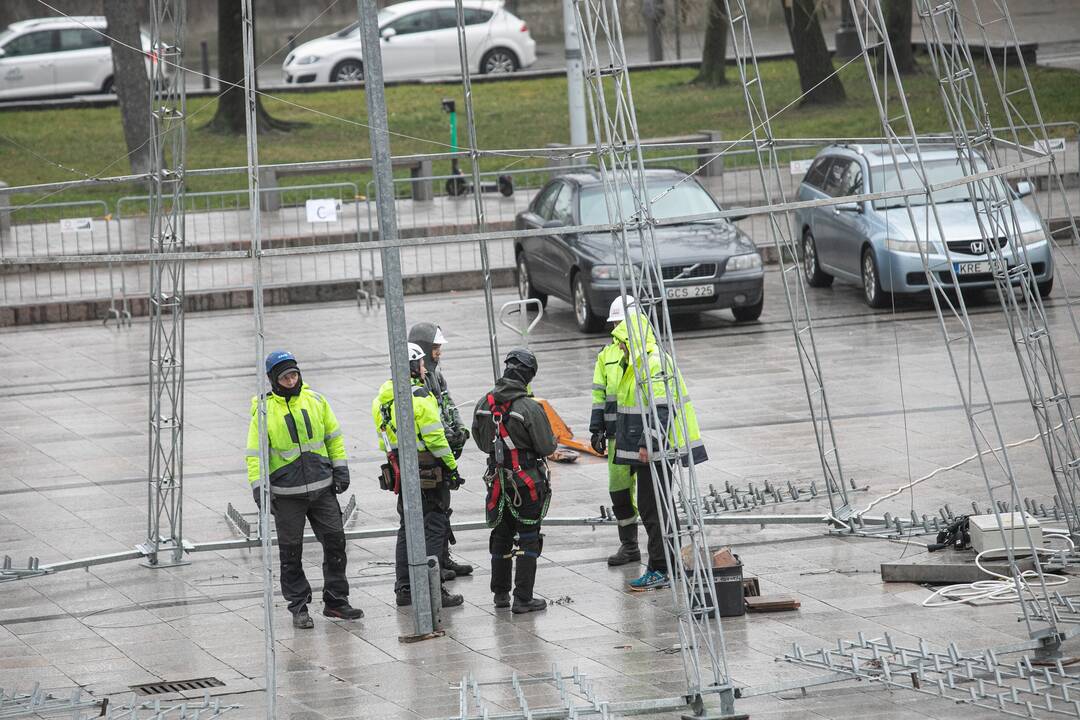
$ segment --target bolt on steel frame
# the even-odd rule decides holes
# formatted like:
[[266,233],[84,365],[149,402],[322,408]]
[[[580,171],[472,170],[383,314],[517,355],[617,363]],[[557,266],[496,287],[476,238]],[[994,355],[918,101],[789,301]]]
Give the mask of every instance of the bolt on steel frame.
[[[686,701],[698,715],[704,712],[704,696],[718,695],[722,716],[734,713],[734,692],[729,678],[722,629],[714,610],[719,608],[711,571],[713,563],[706,536],[702,504],[690,447],[684,448],[692,460],[683,468],[675,437],[679,435],[690,445],[682,392],[659,255],[653,231],[653,217],[625,51],[617,0],[575,0],[574,10],[582,41],[586,87],[594,140],[616,258],[621,295],[631,292],[637,300],[636,313],[627,312],[630,352],[640,404],[640,413],[646,436],[655,441],[648,454],[654,469],[653,485],[675,613],[677,617],[681,654],[687,684]],[[663,368],[660,379],[650,375],[650,354],[645,347],[646,324],[661,331],[656,350]],[[683,540],[688,542],[693,570],[688,569],[682,554]],[[659,406],[667,405],[667,421],[660,420]],[[663,383],[664,397],[659,398],[654,382]],[[640,247],[640,258],[635,258],[632,245]],[[686,522],[678,522],[680,506]],[[624,207],[628,192],[632,207]],[[609,108],[609,92],[615,107]]]
[[[826,488],[833,516],[839,521],[845,521],[855,513],[849,502],[825,388],[823,373],[817,351],[805,282],[798,258],[800,249],[793,238],[790,220],[785,212],[771,213],[768,222],[781,270],[780,274],[791,323]],[[761,182],[766,205],[775,205],[771,183],[775,183],[781,205],[788,202],[784,189],[769,112],[767,106],[745,0],[724,0],[732,46],[742,85]]]
[[162,566],[159,551],[171,550],[170,564],[183,563],[183,469],[185,261],[175,254],[185,252],[186,95],[182,65],[186,26],[186,0],[150,0],[150,43],[155,61],[151,63],[151,157],[150,248],[158,256],[150,264],[150,300],[148,518],[146,542],[140,547],[151,566]]
[[[1080,434],[1063,368],[1054,344],[1026,242],[1009,190],[1000,179],[985,179],[972,182],[970,190],[978,224],[991,263],[996,292],[1008,326],[1010,336],[1046,455],[1071,537],[1080,540]],[[1000,142],[994,137],[988,109],[956,2],[945,2],[935,5],[917,0],[918,16],[953,136],[965,174],[975,175],[983,159],[990,168],[1000,165]],[[1014,265],[1009,265],[1003,251],[1008,243],[1013,249]],[[1002,0],[1000,6],[1004,17],[1008,17],[1008,9]],[[1026,83],[1014,92],[1030,92]]]
[[[948,244],[941,242],[946,262],[947,276],[939,262],[931,266],[929,233],[920,230],[909,196],[905,195],[903,202],[915,239],[969,427],[1018,596],[1025,624],[1031,637],[1052,648],[1061,642],[1038,552],[1033,555],[1041,598],[1028,590],[1004,527],[998,494],[1004,491],[1008,498],[1003,507],[1018,507],[1023,502],[1001,428]],[[906,185],[901,169],[901,157],[917,170],[916,184],[926,189],[927,224],[933,222],[938,237],[944,239],[946,235],[928,178],[923,152],[905,96],[902,78],[895,64],[880,0],[849,0],[852,14],[863,19],[856,26],[866,73],[887,144],[890,162],[900,185]],[[1020,512],[1027,547],[1034,547],[1027,515]],[[995,481],[984,460],[986,454],[992,455],[1001,478]],[[969,188],[978,178],[974,166],[966,166],[964,178]],[[889,116],[888,104],[894,95],[902,111],[896,116]],[[883,78],[879,80],[874,56],[878,52],[882,55]],[[1041,617],[1046,627],[1035,627],[1035,621]],[[889,93],[886,82],[892,79],[893,93]],[[903,125],[902,133],[893,128],[895,122]],[[878,40],[870,41],[871,29]],[[950,319],[956,331],[950,330]],[[933,54],[940,48],[931,48]]]

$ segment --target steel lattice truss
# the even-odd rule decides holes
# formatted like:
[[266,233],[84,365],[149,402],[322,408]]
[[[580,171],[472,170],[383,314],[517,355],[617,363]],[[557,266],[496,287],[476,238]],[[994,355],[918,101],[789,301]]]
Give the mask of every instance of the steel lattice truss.
[[1047,665],[1035,665],[1027,655],[1011,663],[998,658],[994,651],[987,650],[977,655],[967,655],[960,652],[955,643],[950,643],[945,651],[935,650],[921,638],[915,646],[896,644],[888,634],[879,639],[868,639],[860,632],[855,641],[838,640],[836,648],[806,650],[796,643],[784,657],[787,662],[810,668],[825,670],[843,677],[879,683],[894,688],[907,690],[948,700],[954,703],[990,709],[1009,716],[1032,718],[1080,717],[1080,670],[1056,660]]
[[[981,358],[948,244],[940,242],[945,258],[945,265],[931,260],[932,245],[927,233],[921,230],[908,196],[904,196],[903,205],[913,232],[931,295],[991,503],[1000,523],[999,501],[1004,501],[1006,507],[1020,506],[1023,502],[983,368]],[[901,158],[910,163],[916,170],[918,185],[926,190],[927,221],[935,227],[939,238],[947,237],[927,177],[922,150],[891,49],[880,0],[849,0],[852,12],[863,16],[857,28],[866,73],[879,114],[891,166],[901,179]],[[1049,592],[1045,585],[1038,555],[1034,555],[1040,595],[1035,599],[1020,590],[1021,572],[1010,549],[1008,561],[1020,595],[1024,618],[1032,637],[1044,637],[1049,644],[1059,642],[1052,612],[1034,613],[1028,604],[1038,604],[1050,609]],[[1027,517],[1021,514],[1027,545],[1033,546]],[[964,181],[969,187],[981,178],[966,171]],[[1046,627],[1033,627],[1035,614],[1047,618]],[[874,53],[882,56],[884,70],[879,78]],[[947,75],[941,81],[948,83],[964,80],[963,76]],[[984,173],[997,183],[996,170],[992,168]],[[959,145],[960,154],[971,153],[970,146]],[[947,52],[948,48],[934,47],[930,53]],[[987,454],[994,459],[990,469],[984,459]],[[1002,547],[1011,546],[1002,532]],[[890,101],[897,104],[890,115]]]
[[[680,550],[685,544],[694,568],[712,568],[712,558],[708,548],[695,468],[682,466],[673,440],[677,432],[688,439],[682,396],[662,274],[653,231],[653,218],[624,47],[617,0],[577,0],[573,6],[582,41],[586,87],[594,140],[612,232],[621,291],[637,298],[639,312],[626,315],[631,328],[629,348],[637,383],[647,397],[641,414],[646,432],[656,443],[650,458],[663,477],[655,478],[654,485],[662,530],[668,542],[664,542],[687,682],[687,697],[691,705],[700,709],[703,695],[719,694],[721,713],[733,713],[733,690],[729,681],[723,637],[718,618],[703,609],[718,607],[711,573],[689,571]],[[650,374],[645,323],[660,331],[656,339],[665,397],[659,399]],[[657,408],[663,404],[669,409],[666,423],[661,420]],[[681,509],[685,522],[677,522]],[[623,206],[629,196],[633,206]]]
[[[769,229],[776,250],[788,309],[826,487],[833,516],[839,520],[847,520],[853,513],[848,498],[814,335],[812,319],[806,294],[806,287],[799,262],[799,247],[792,234],[791,224],[787,212],[776,212],[769,215]],[[742,85],[766,205],[787,204],[787,200],[763,85],[761,79],[745,0],[725,0],[726,15],[729,20],[731,42]],[[774,197],[774,187],[779,195]]]
[[[997,266],[992,274],[1039,431],[1062,506],[1068,510],[1065,517],[1071,536],[1080,538],[1080,434],[1065,377],[1049,328],[1020,224],[1009,191],[999,179],[973,180],[970,193],[988,256]],[[1001,165],[1001,145],[994,137],[989,111],[956,2],[946,2],[934,5],[926,0],[917,0],[918,15],[954,139],[965,174],[974,176],[983,169],[979,158],[985,158],[988,167]],[[1015,264],[1009,266],[1003,251],[1008,244],[1014,249]],[[1025,83],[1014,92],[1030,92],[1030,85]]]
[[171,563],[183,562],[183,533],[184,317],[184,260],[168,257],[185,250],[184,208],[186,141],[186,102],[182,49],[186,28],[186,0],[150,0],[152,72],[150,157],[151,161],[150,242],[151,251],[162,255],[150,264],[149,456],[148,471],[148,521],[146,542],[141,548],[151,565],[159,565],[158,552],[171,549]]

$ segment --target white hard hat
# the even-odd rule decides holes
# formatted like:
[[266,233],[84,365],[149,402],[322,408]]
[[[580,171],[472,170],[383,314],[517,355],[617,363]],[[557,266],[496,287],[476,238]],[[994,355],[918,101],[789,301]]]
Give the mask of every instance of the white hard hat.
[[444,335],[443,335],[439,326],[436,326],[436,330],[432,344],[437,345],[442,345],[446,343]]
[[622,322],[625,318],[625,314],[624,309],[631,309],[636,305],[636,301],[634,297],[630,295],[626,295],[614,300],[610,307],[607,322]]
[[408,355],[410,363],[421,360],[425,357],[424,351],[420,345],[410,342],[408,345]]

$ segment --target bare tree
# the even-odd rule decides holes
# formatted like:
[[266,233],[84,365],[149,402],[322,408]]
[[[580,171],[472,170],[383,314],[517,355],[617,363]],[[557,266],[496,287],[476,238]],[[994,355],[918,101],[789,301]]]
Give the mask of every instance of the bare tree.
[[842,81],[835,75],[831,55],[827,48],[820,24],[815,0],[780,0],[798,71],[802,91],[805,95],[801,104],[831,104],[843,101],[846,97]]
[[139,24],[139,0],[104,0],[104,13],[107,20],[106,34],[112,38],[111,49],[113,64],[113,77],[106,81],[104,90],[115,92],[118,98],[122,124],[132,172],[136,174],[147,173],[150,167],[151,108],[150,97],[150,84],[146,69],[147,55],[141,50],[143,46]]
[[[209,127],[220,132],[232,134],[244,134],[246,130],[246,113],[243,87],[244,73],[242,12],[242,0],[218,0],[218,73],[221,93],[214,118],[209,122]],[[262,105],[261,97],[257,97],[258,131],[263,132],[269,130],[289,130],[299,124],[272,118]]]
[[726,57],[728,29],[728,19],[724,0],[709,0],[709,10],[702,54],[702,62],[698,73],[693,82],[713,87],[727,85],[726,70]]
[[912,41],[912,0],[887,0],[885,8],[885,21],[892,51],[898,72],[906,74],[917,72],[919,69],[914,57]]

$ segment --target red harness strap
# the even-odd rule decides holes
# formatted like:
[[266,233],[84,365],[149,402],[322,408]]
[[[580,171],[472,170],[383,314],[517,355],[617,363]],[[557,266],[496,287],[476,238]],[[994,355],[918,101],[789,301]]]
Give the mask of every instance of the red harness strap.
[[393,491],[395,495],[400,494],[400,481],[401,475],[396,451],[389,451],[387,456],[392,468],[394,476],[394,486]]
[[[487,402],[497,429],[499,437],[510,452],[511,469],[528,488],[532,501],[535,502],[539,499],[534,480],[521,468],[519,452],[511,439],[503,421],[504,415],[509,414],[511,402],[496,404],[493,394],[489,393],[487,397]],[[492,486],[492,496],[487,505],[489,511],[496,507],[501,490],[498,473]]]

